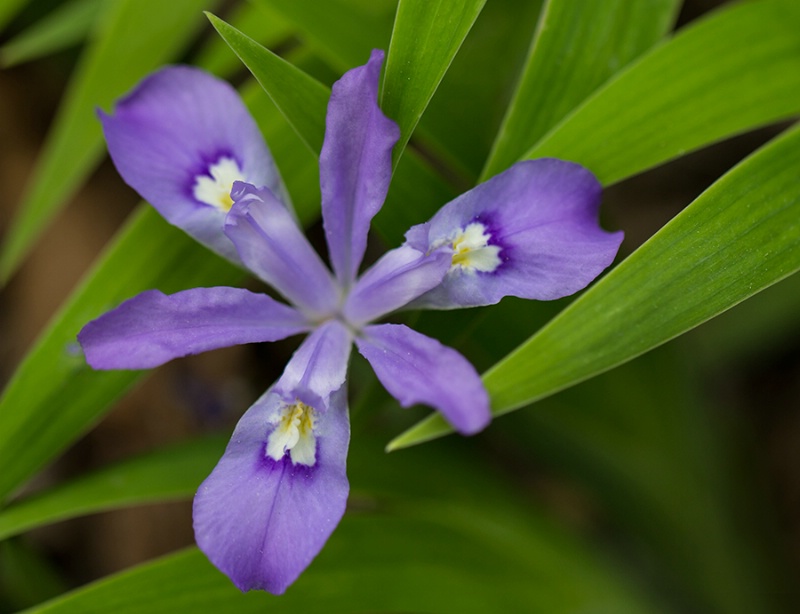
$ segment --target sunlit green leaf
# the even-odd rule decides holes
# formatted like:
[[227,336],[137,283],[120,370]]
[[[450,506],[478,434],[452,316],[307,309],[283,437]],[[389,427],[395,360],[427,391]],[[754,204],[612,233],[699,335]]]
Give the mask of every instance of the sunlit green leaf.
[[401,136],[392,153],[395,164],[400,157],[413,131],[450,64],[487,0],[400,0],[395,21],[388,55],[381,99],[383,112],[400,126]]
[[157,0],[120,0],[110,4],[101,29],[86,50],[67,91],[34,172],[5,239],[0,254],[0,283],[5,282],[13,273],[44,227],[100,160],[103,150],[101,128],[95,116],[95,108],[108,108],[114,99],[122,95],[147,73],[170,58],[183,47],[204,22],[201,11],[214,5],[216,0],[174,0],[168,3]]
[[75,480],[22,500],[0,511],[0,540],[35,527],[83,515],[132,505],[191,497],[208,474],[224,450],[225,437],[216,437],[190,442],[131,459],[83,476]]
[[[511,411],[622,363],[702,323],[800,268],[800,230],[796,222],[800,214],[800,187],[796,174],[800,163],[800,129],[795,129],[768,145],[723,177],[630,257],[578,299],[536,335],[483,376],[492,399],[493,412],[498,415]],[[450,432],[443,419],[434,416],[391,442],[390,448],[403,447]]]
[[599,91],[525,154],[526,158],[559,157],[578,162],[592,170],[604,184],[610,184],[720,139],[800,113],[800,36],[800,4],[794,0],[760,0],[730,5],[689,26],[669,42],[654,50]]
[[548,131],[609,78],[660,40],[671,26],[680,3],[676,0],[618,0],[599,2],[587,2],[580,0],[550,0],[545,6],[514,96],[482,174],[482,180],[495,175],[515,162]]
[[74,45],[86,38],[101,11],[105,9],[108,4],[107,0],[77,0],[65,4],[47,15],[23,32],[5,44],[0,50],[0,63],[9,66],[32,60]]

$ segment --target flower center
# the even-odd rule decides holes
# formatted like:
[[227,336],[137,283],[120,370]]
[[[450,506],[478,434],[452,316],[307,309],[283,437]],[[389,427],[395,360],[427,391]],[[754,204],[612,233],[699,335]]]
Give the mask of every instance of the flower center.
[[312,407],[298,401],[290,405],[286,405],[278,414],[276,427],[270,434],[267,442],[266,455],[277,461],[281,460],[288,451],[293,464],[300,464],[311,466],[315,465],[316,439],[314,433],[315,411]]
[[501,247],[489,244],[490,234],[486,232],[486,227],[478,222],[474,222],[453,234],[448,240],[453,250],[451,271],[457,268],[468,271],[492,272],[502,263],[499,254]]
[[234,159],[222,155],[215,163],[209,166],[206,174],[196,176],[193,191],[194,198],[199,201],[219,209],[225,212],[229,211],[233,203],[230,193],[234,181],[244,181],[243,173]]

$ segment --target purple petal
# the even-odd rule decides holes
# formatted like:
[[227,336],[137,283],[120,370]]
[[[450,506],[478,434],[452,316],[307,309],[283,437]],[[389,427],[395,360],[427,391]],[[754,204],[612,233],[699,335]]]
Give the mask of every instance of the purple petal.
[[344,316],[350,323],[359,324],[371,321],[405,305],[415,298],[438,285],[450,267],[451,256],[449,252],[438,250],[428,255],[409,246],[405,245],[388,252],[357,280],[344,306]]
[[[239,262],[236,252],[222,231],[227,207],[231,204],[226,198],[233,178],[268,187],[283,198],[285,191],[270,153],[256,125],[235,90],[228,84],[196,68],[175,66],[165,68],[144,79],[129,95],[118,102],[112,115],[99,113],[111,157],[124,180],[149,202],[170,222],[213,250],[235,262]],[[221,207],[199,200],[196,193],[199,180],[201,187],[200,194],[218,194],[210,200]],[[218,184],[219,194],[208,188]],[[216,183],[211,174],[217,174],[220,180]]]
[[491,421],[488,396],[477,373],[470,363],[458,352],[403,325],[385,324],[365,327],[362,336],[355,338],[360,353],[369,361],[382,385],[405,407],[418,403],[424,403],[437,409],[456,430],[463,434],[473,434],[483,429]]
[[275,341],[310,329],[309,323],[299,312],[263,294],[256,294],[240,288],[215,287],[191,289],[168,296],[157,290],[146,291],[122,303],[119,307],[88,323],[79,333],[78,339],[85,353],[87,362],[95,369],[143,369],[155,367],[175,358],[219,348],[246,343]]
[[267,453],[271,436],[280,426],[279,420],[293,401],[270,391],[247,411],[240,421],[223,456],[213,471],[200,487],[194,499],[193,517],[197,544],[215,565],[241,590],[262,589],[277,594],[283,593],[317,555],[344,514],[349,487],[346,475],[346,457],[349,440],[349,424],[346,403],[346,387],[342,388],[330,398],[328,410],[315,413],[313,465],[293,461],[289,451],[278,461]]
[[310,405],[325,407],[329,396],[343,385],[346,378],[348,361],[352,343],[352,335],[345,326],[336,320],[329,320],[315,329],[296,351],[275,387],[277,391],[297,398]]
[[339,303],[339,292],[328,269],[308,242],[289,212],[268,189],[258,189],[246,183],[235,183],[232,193],[235,203],[226,219],[225,232],[236,248],[242,261],[252,272],[274,288],[308,315],[317,318],[330,315]]
[[569,295],[585,287],[613,261],[623,237],[622,232],[606,233],[597,223],[601,186],[589,171],[576,164],[555,159],[541,159],[521,162],[444,206],[428,223],[414,227],[406,234],[407,243],[422,251],[450,246],[454,263],[441,285],[414,301],[413,306],[444,309],[493,304],[508,295],[531,299],[550,300]]
[[399,127],[383,115],[377,104],[378,83],[384,55],[381,50],[374,50],[367,64],[349,71],[333,86],[327,114],[325,139],[320,157],[320,172],[323,221],[333,269],[341,283],[347,288],[355,278],[365,251],[370,221],[383,205],[392,175],[391,151],[399,136]]

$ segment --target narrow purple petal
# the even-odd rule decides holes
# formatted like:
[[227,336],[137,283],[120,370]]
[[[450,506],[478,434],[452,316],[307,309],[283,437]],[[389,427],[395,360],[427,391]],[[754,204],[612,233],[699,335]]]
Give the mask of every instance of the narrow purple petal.
[[193,507],[194,527],[197,544],[215,565],[242,591],[261,589],[277,594],[283,593],[317,555],[344,514],[349,487],[346,475],[346,457],[349,440],[349,424],[346,403],[346,388],[342,388],[331,397],[328,409],[314,415],[313,465],[294,462],[290,450],[278,461],[269,455],[270,441],[292,401],[270,391],[243,415],[222,458],[196,494]]
[[418,403],[430,405],[440,412],[451,425],[462,434],[473,434],[483,429],[491,421],[488,396],[477,373],[470,363],[458,352],[403,325],[383,324],[366,327],[356,341],[359,351],[370,363],[383,386],[405,407]]
[[288,210],[282,204],[268,189],[258,189],[248,184],[236,182],[232,194],[235,203],[226,219],[225,232],[236,248],[242,261],[251,271],[273,287],[306,314],[316,318],[330,315],[339,303],[339,292],[329,271],[319,256],[310,245]]
[[234,89],[228,84],[196,68],[175,66],[165,68],[144,79],[129,95],[118,102],[112,115],[99,113],[111,157],[124,180],[149,202],[170,222],[213,250],[235,262],[239,262],[236,252],[222,231],[226,212],[231,203],[227,197],[233,178],[268,187],[285,199],[286,194],[274,162],[257,126]]
[[407,245],[388,252],[357,280],[344,306],[344,316],[350,323],[357,324],[369,322],[405,305],[415,298],[438,285],[450,267],[451,256],[448,252],[439,250],[427,255]]
[[352,335],[344,325],[336,320],[329,320],[316,328],[301,345],[295,353],[275,387],[276,391],[298,398],[307,404],[324,408],[327,403],[327,398],[335,391],[342,387],[346,379],[349,356],[352,344]]
[[370,221],[383,205],[392,175],[391,151],[399,136],[399,127],[383,115],[377,103],[378,84],[384,53],[374,49],[367,64],[349,71],[333,86],[327,114],[325,139],[320,157],[320,172],[323,221],[333,269],[342,284],[347,288],[356,277],[365,250]]
[[420,250],[449,247],[453,256],[453,265],[441,284],[414,302],[413,307],[445,309],[493,304],[508,295],[531,299],[550,300],[569,295],[585,287],[612,263],[622,240],[622,232],[607,233],[598,224],[601,186],[590,172],[579,165],[555,159],[540,159],[521,162],[447,204],[428,223],[412,228],[406,235],[408,244]]
[[299,312],[263,294],[256,294],[240,288],[215,287],[190,289],[170,296],[156,290],[146,291],[122,303],[119,307],[88,323],[79,333],[78,340],[83,348],[88,363],[95,369],[143,369],[155,367],[175,358],[219,348],[246,343],[275,341],[310,329],[309,323]]

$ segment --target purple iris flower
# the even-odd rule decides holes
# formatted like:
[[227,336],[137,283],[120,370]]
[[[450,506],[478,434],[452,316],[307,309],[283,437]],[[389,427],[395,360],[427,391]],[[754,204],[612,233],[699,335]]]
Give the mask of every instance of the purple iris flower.
[[383,204],[392,174],[391,153],[400,131],[379,109],[377,95],[383,52],[375,50],[367,64],[347,72],[332,88],[320,165],[323,219],[332,272],[309,244],[297,224],[279,174],[252,118],[231,86],[191,67],[168,67],[147,78],[108,115],[100,115],[111,156],[123,178],[172,223],[272,286],[289,304],[239,288],[195,288],[168,296],[156,290],[146,291],[86,325],[78,336],[89,364],[96,369],[149,369],[178,357],[236,344],[277,340],[309,332],[280,378],[242,417],[221,460],[199,489],[194,502],[194,525],[198,546],[241,590],[260,589],[282,594],[316,556],[344,514],[349,487],[345,471],[349,432],[345,380],[352,343],[373,367],[378,378],[403,407],[422,402],[438,409],[459,433],[474,434],[490,421],[489,400],[478,374],[462,354],[400,324],[371,324],[406,306],[442,309],[492,304],[509,295],[533,299],[555,299],[582,289],[614,260],[622,233],[605,233],[597,223],[601,187],[590,172],[575,164],[553,159],[522,162],[444,206],[429,222],[409,229],[404,245],[390,251],[359,276],[371,220]]

